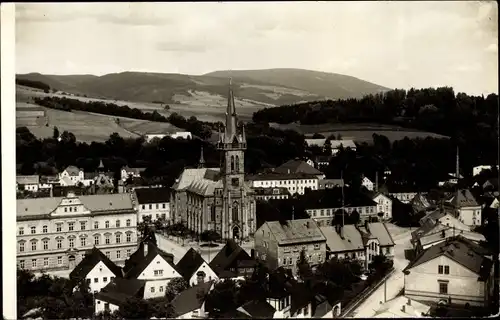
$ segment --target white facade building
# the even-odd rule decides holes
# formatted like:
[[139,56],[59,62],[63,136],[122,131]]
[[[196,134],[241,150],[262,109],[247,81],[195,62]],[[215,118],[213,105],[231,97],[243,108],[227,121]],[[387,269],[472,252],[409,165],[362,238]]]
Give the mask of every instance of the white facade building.
[[318,177],[314,175],[302,174],[299,173],[295,174],[279,174],[272,173],[268,174],[255,175],[249,178],[252,182],[252,188],[286,188],[291,195],[298,194],[302,195],[305,191],[308,188],[312,190],[318,190]]
[[381,212],[384,213],[382,219],[387,220],[392,219],[392,200],[388,197],[383,194],[377,194],[373,199],[377,204],[377,213]]

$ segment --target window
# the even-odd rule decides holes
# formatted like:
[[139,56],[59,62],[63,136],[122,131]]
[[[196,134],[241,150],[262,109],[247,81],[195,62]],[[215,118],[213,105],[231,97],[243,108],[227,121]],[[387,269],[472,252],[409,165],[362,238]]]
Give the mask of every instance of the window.
[[74,229],[74,222],[70,222],[69,221],[68,226],[69,231],[73,231]]
[[142,209],[144,210],[145,209],[145,205],[142,205]]
[[443,271],[443,267],[444,266],[440,265],[438,267],[438,272],[439,274],[443,274],[444,272]]
[[390,248],[388,247],[386,247],[386,254],[390,254]]
[[94,223],[94,229],[98,229],[99,227],[99,223],[100,222],[96,221]]
[[117,227],[115,228],[119,228],[120,226],[120,220],[116,220],[115,226]]
[[81,247],[85,247],[86,245],[86,238],[80,238],[81,243]]
[[94,278],[94,283],[98,283],[98,278]]
[[106,251],[105,254],[107,258],[110,258],[110,252],[108,251]]
[[448,294],[448,283],[446,282],[439,282],[439,293],[442,294]]
[[322,262],[322,255],[320,254],[318,254],[318,262]]
[[113,276],[111,276],[110,279],[110,281],[113,281],[115,277]]
[[163,210],[164,209],[166,208],[166,204],[164,202],[162,205]]
[[37,266],[37,260],[36,259],[32,259],[32,268],[36,268]]
[[131,226],[131,221],[132,220],[128,219],[126,221],[126,226],[129,227]]
[[105,228],[109,228],[109,221],[105,221]]
[[19,235],[24,235],[24,227],[20,227],[19,230]]
[[57,249],[61,249],[62,247],[62,239],[58,239],[56,240],[57,248]]
[[119,250],[117,251],[116,252],[116,258],[119,259],[121,258],[121,251]]
[[121,234],[116,234],[116,243],[120,243],[121,241]]
[[48,231],[48,226],[44,225],[42,228],[42,232],[45,233],[49,232]]
[[31,227],[31,234],[36,234],[36,227],[32,226],[34,227]]
[[24,242],[20,242],[19,245],[19,250],[20,252],[24,252],[25,250]]
[[106,283],[107,283],[107,277],[103,277],[103,282]]
[[126,242],[131,242],[131,235],[132,234],[128,233],[126,235]]
[[151,293],[154,293],[155,291],[155,287],[151,287]]
[[68,238],[69,244],[69,248],[74,248],[74,240],[75,239],[71,238],[69,240]]
[[68,210],[67,207],[65,207],[64,210],[65,214]]
[[322,209],[320,210],[321,216],[324,216],[324,209]]
[[157,204],[155,205],[156,209],[159,209],[159,204]]
[[43,240],[43,248],[44,250],[48,250],[48,245],[49,241],[47,240]]
[[86,222],[84,221],[81,221],[80,223],[82,232],[84,230],[86,230]]
[[62,265],[63,261],[63,260],[62,256],[58,256],[57,259],[57,263],[58,265]]
[[25,267],[25,261],[24,260],[20,260],[19,263],[19,267],[22,269],[26,268]]
[[56,226],[56,230],[57,232],[61,232],[62,230],[62,223],[57,223]]
[[154,276],[163,276],[163,270],[154,270]]
[[319,250],[320,249],[320,245],[318,244],[314,244],[314,248],[315,250]]
[[110,244],[110,236],[109,235],[105,235],[105,244]]
[[163,286],[160,286],[159,288],[159,292],[163,292]]
[[94,245],[99,245],[99,235],[94,235]]
[[131,249],[127,249],[126,253],[127,257],[130,257],[131,253]]
[[151,211],[152,207],[152,204],[149,204],[149,208]]
[[32,251],[36,251],[37,249],[37,243],[34,241],[32,241],[31,244],[31,249]]
[[49,259],[48,258],[44,258],[44,262],[43,263],[44,267],[48,267],[49,263]]
[[449,274],[449,266],[444,266],[444,274]]

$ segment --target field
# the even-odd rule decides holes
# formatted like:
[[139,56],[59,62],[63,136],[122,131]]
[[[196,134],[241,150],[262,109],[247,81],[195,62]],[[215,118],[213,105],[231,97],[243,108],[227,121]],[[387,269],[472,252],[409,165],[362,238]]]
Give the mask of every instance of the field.
[[318,133],[327,137],[332,134],[338,135],[339,134],[345,139],[351,139],[357,142],[364,142],[371,143],[373,140],[372,136],[374,133],[386,136],[391,141],[400,140],[406,137],[411,139],[419,137],[422,138],[428,137],[441,138],[448,138],[448,137],[433,133],[421,131],[414,129],[409,129],[394,125],[372,124],[330,124],[312,125],[290,124],[283,125],[273,123],[272,126],[283,130],[288,129],[295,130],[305,135],[313,135],[314,133]]

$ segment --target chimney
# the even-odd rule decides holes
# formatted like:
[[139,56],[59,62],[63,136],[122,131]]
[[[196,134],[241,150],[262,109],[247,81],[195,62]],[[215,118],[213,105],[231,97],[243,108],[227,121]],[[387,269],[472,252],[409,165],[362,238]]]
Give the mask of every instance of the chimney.
[[143,249],[144,257],[146,257],[148,253],[148,244],[146,240],[144,243],[143,241]]
[[410,306],[411,306],[411,300],[409,297],[407,300],[407,305]]
[[405,305],[403,305],[401,309],[401,310],[404,314],[406,312],[405,309]]

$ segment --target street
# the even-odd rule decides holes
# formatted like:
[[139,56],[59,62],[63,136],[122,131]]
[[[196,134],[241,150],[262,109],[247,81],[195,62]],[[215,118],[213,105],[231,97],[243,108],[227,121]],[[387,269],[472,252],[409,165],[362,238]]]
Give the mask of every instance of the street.
[[405,259],[405,249],[411,248],[410,238],[411,240],[411,230],[400,228],[396,226],[387,227],[395,243],[395,250],[393,259],[395,271],[393,275],[389,277],[385,285],[383,285],[373,292],[371,296],[360,305],[353,313],[353,318],[366,318],[374,316],[381,304],[384,303],[384,290],[386,290],[386,301],[390,300],[396,297],[400,293],[404,286],[404,275],[401,271],[408,265],[409,261]]

